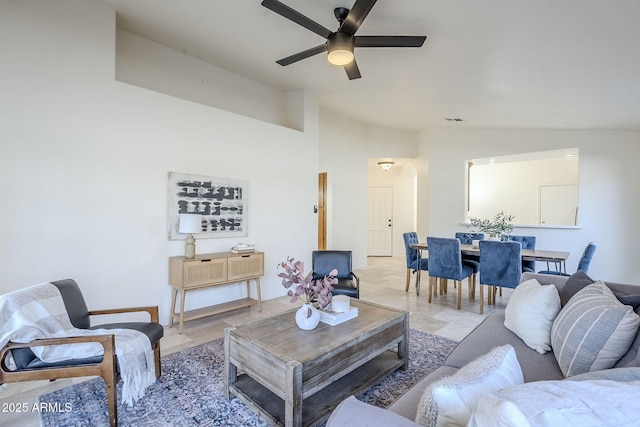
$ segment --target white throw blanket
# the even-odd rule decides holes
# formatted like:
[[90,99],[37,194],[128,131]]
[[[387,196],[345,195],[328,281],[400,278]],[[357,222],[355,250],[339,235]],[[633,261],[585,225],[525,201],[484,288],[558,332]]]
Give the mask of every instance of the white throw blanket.
[[[146,388],[155,382],[155,360],[148,337],[140,332],[128,329],[99,329],[93,330],[79,329],[72,326],[58,288],[49,283],[43,283],[0,296],[0,349],[8,342],[26,343],[36,339],[115,334],[116,352],[121,376],[123,380],[122,401],[130,406],[143,395]],[[98,356],[104,353],[103,346],[97,343],[33,347],[32,350],[37,357],[46,362],[54,362]]]

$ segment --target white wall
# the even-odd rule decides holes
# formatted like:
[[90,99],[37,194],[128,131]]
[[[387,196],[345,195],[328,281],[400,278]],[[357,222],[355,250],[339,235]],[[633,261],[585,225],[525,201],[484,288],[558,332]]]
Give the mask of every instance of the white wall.
[[353,251],[353,267],[359,268],[367,265],[367,170],[366,125],[334,112],[320,108],[320,125],[319,138],[320,142],[319,165],[321,172],[327,172],[328,190],[327,223],[327,249],[344,249]]
[[[579,257],[588,241],[595,241],[598,246],[589,274],[595,278],[637,283],[638,279],[636,266],[639,253],[637,242],[640,230],[636,217],[640,207],[640,194],[637,190],[638,170],[637,161],[640,157],[640,132],[606,131],[563,131],[459,129],[431,129],[423,133],[421,145],[421,163],[429,170],[428,183],[424,175],[418,175],[422,185],[429,185],[428,206],[419,205],[419,233],[432,235],[447,236],[462,228],[465,208],[465,160],[469,159],[572,147],[578,147],[580,152],[579,177],[580,229],[515,228],[514,234],[536,235],[538,248],[571,251],[567,265],[568,271],[575,271]],[[427,217],[422,214],[421,208],[427,208]],[[544,269],[545,265],[539,264],[538,269]]]
[[[115,81],[115,13],[106,7],[87,0],[33,0],[0,2],[0,41],[0,54],[3,63],[0,69],[0,182],[0,218],[4,231],[0,246],[0,294],[36,283],[71,277],[80,283],[90,308],[159,304],[162,323],[167,321],[171,289],[167,282],[167,257],[184,253],[183,241],[167,241],[167,171],[249,180],[249,236],[242,239],[254,242],[266,254],[262,296],[267,299],[285,294],[276,276],[275,265],[289,255],[308,261],[316,243],[316,217],[311,208],[316,203],[318,162],[317,101],[308,94],[302,94],[306,113],[304,133]],[[241,296],[243,285],[204,291],[187,302],[187,309]],[[196,253],[228,250],[238,239],[199,239]]]
[[287,111],[287,94],[278,90],[233,73],[201,60],[140,37],[118,28],[116,34],[116,79],[123,82],[239,114],[279,125],[286,125],[295,129],[304,130],[301,121],[292,121],[289,114],[302,110]]

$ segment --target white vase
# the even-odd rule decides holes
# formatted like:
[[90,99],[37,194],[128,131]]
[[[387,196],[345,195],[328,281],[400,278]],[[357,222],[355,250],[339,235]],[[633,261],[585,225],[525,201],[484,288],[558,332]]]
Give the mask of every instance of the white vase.
[[318,325],[320,320],[320,314],[318,310],[310,303],[305,303],[296,313],[295,317],[298,327],[304,330],[311,330],[315,329]]

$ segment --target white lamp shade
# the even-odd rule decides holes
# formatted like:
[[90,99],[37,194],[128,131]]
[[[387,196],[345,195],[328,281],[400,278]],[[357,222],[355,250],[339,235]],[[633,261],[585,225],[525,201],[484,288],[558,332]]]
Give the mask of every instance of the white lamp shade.
[[201,230],[201,215],[195,214],[179,214],[179,227],[178,232],[181,233],[191,234],[192,233],[199,233]]

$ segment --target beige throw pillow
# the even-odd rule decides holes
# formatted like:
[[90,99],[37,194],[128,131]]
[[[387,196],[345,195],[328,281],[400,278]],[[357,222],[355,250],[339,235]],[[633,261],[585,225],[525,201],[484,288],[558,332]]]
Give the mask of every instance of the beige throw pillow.
[[554,321],[561,308],[559,294],[555,285],[542,285],[535,279],[530,279],[518,285],[510,297],[505,312],[504,326],[523,340],[525,344],[539,353],[544,354],[551,350],[551,329]]

